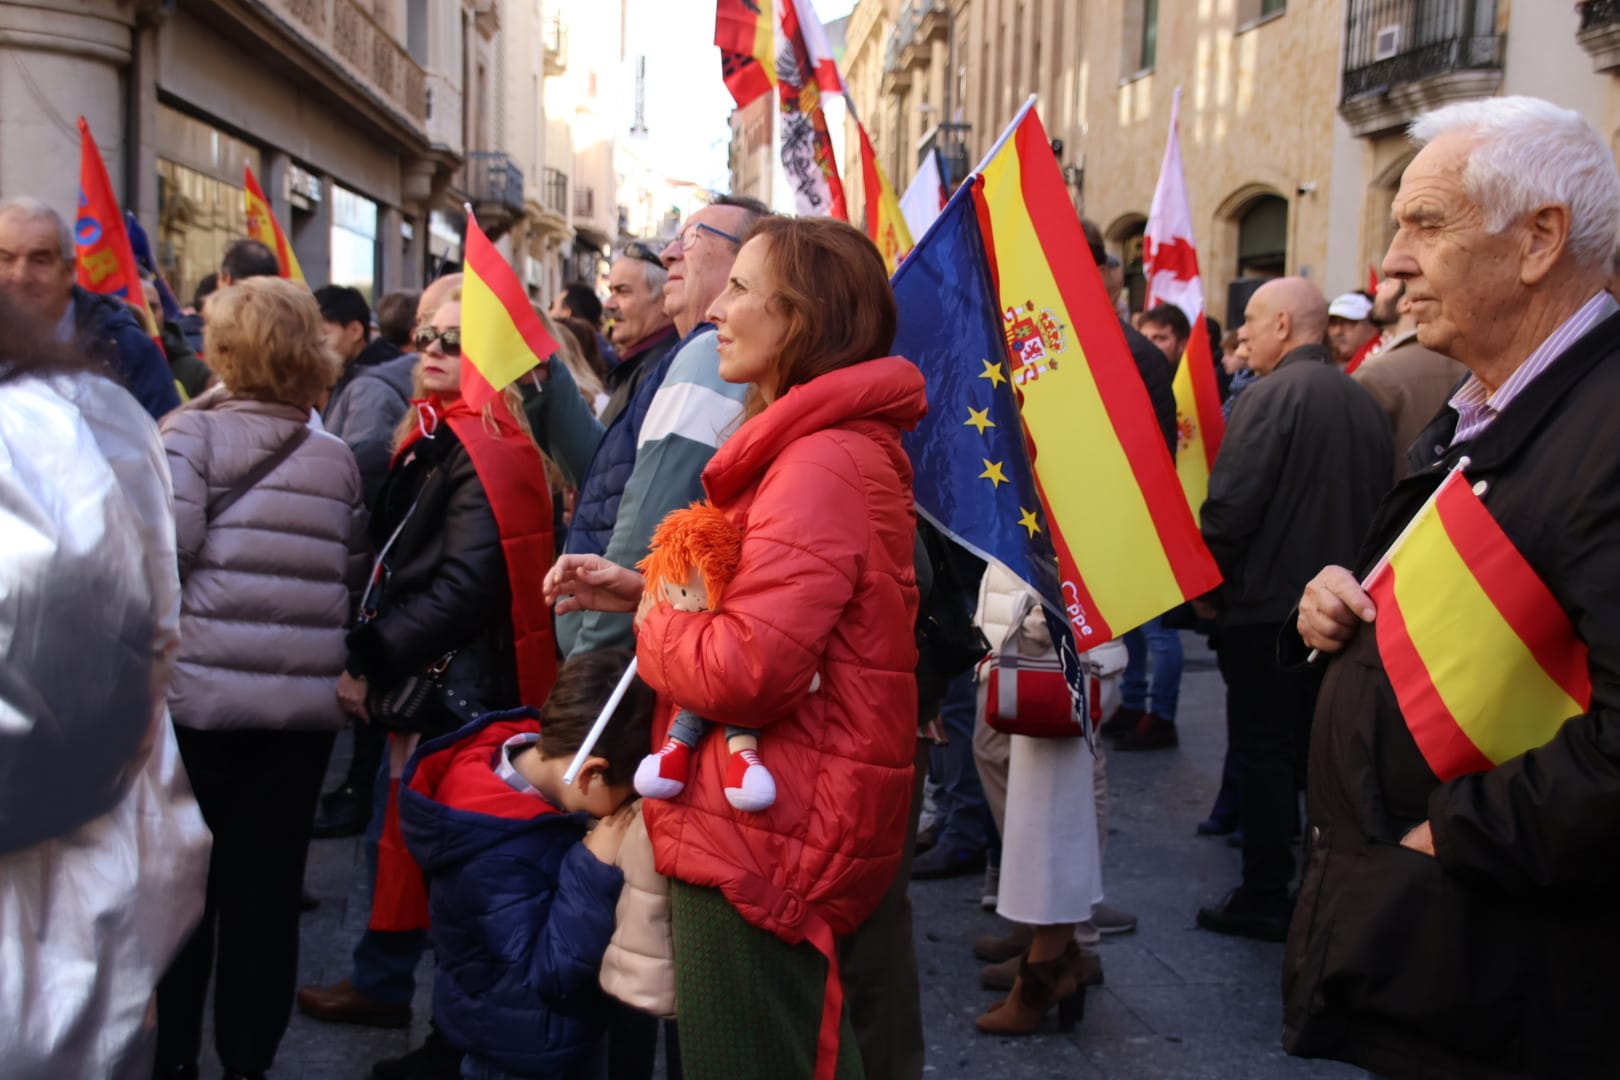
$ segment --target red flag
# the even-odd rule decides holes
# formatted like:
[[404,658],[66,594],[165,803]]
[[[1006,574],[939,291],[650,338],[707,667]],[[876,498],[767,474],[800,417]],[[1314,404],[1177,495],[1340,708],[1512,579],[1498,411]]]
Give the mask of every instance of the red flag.
[[131,304],[141,316],[148,333],[154,333],[131,244],[101,156],[85,119],[81,116],[78,121],[81,138],[81,154],[78,215],[74,227],[76,251],[76,280],[81,287],[98,294],[115,295]]
[[1369,263],[1369,270],[1368,289],[1369,293],[1375,294],[1379,284],[1379,277],[1375,265]]

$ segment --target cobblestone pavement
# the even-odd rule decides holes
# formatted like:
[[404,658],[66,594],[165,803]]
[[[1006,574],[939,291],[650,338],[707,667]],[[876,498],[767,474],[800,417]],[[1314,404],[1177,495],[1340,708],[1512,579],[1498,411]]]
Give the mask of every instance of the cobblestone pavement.
[[[1220,841],[1196,837],[1192,826],[1206,814],[1217,786],[1224,743],[1223,687],[1202,639],[1186,633],[1187,661],[1181,700],[1181,746],[1172,751],[1110,755],[1108,765],[1112,812],[1105,866],[1108,901],[1140,916],[1140,930],[1102,943],[1106,985],[1090,992],[1085,1019],[1071,1035],[1048,1034],[1017,1040],[977,1036],[971,1022],[996,996],[979,990],[969,944],[977,934],[999,931],[1004,924],[978,908],[981,881],[976,877],[913,884],[930,1078],[1235,1078],[1348,1078],[1366,1075],[1348,1067],[1289,1059],[1280,1050],[1279,946],[1229,939],[1194,928],[1197,905],[1216,898],[1237,881],[1238,854]],[[305,918],[300,967],[302,982],[331,982],[348,975],[350,950],[365,922],[364,865],[359,840],[326,840],[312,845],[307,883],[322,904]],[[426,1036],[430,958],[420,970],[413,1028],[391,1031],[320,1024],[295,1012],[272,1075],[278,1079],[363,1080],[373,1060],[403,1054]],[[340,740],[332,774],[344,766],[347,740]],[[203,1075],[217,1075],[217,1064],[208,1062]]]

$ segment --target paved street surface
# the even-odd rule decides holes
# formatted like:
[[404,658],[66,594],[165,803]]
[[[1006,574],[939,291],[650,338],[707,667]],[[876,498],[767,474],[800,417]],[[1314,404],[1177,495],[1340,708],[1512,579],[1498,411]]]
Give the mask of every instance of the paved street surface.
[[[1178,750],[1109,756],[1112,817],[1105,861],[1108,901],[1141,917],[1139,932],[1105,940],[1102,949],[1106,986],[1090,991],[1085,1019],[1069,1036],[1049,1033],[1022,1040],[985,1038],[974,1031],[971,1021],[996,997],[977,987],[978,964],[968,950],[974,935],[1000,930],[998,920],[978,908],[981,883],[978,877],[913,884],[930,1078],[1235,1078],[1346,1078],[1366,1075],[1348,1067],[1288,1059],[1280,1049],[1279,946],[1223,938],[1194,928],[1197,905],[1218,897],[1237,880],[1238,854],[1220,841],[1196,837],[1192,826],[1206,814],[1217,786],[1225,735],[1221,682],[1201,638],[1184,633],[1188,657],[1181,707],[1181,745]],[[350,950],[365,922],[364,864],[358,839],[314,842],[307,881],[322,905],[305,917],[300,969],[302,981],[331,982],[348,975]],[[403,1053],[420,1042],[427,1030],[429,963],[419,973],[415,1025],[407,1032],[319,1024],[295,1013],[272,1075],[317,1080],[364,1080],[373,1060]],[[334,776],[343,766],[347,740],[340,740]],[[203,1076],[217,1075],[217,1064],[207,1061]]]

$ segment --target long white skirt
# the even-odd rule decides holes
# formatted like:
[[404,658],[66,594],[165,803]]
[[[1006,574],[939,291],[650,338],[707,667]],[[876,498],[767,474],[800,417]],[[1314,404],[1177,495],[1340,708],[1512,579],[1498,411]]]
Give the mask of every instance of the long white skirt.
[[1103,900],[1094,787],[1094,755],[1084,739],[1039,739],[1015,735],[1011,739],[997,911],[1004,919],[1037,926],[1086,922],[1090,919],[1092,905]]

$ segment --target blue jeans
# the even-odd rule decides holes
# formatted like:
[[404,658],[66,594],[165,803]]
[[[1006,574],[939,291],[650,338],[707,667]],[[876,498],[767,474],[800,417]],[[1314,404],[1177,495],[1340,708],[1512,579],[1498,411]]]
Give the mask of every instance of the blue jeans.
[[930,751],[930,773],[939,779],[937,842],[942,849],[975,854],[987,850],[992,830],[990,815],[973,756],[972,742],[976,711],[976,693],[973,675],[969,672],[951,681],[941,707],[941,721],[950,742],[934,748]]
[[[1121,703],[1124,707],[1154,714],[1173,723],[1176,718],[1179,690],[1183,668],[1183,651],[1178,631],[1164,627],[1161,618],[1156,618],[1123,635],[1128,655],[1128,661],[1121,684]],[[1152,664],[1151,689],[1149,685],[1148,668],[1150,656]]]
[[[414,974],[426,945],[426,932],[421,930],[403,931],[376,931],[367,927],[353,951],[352,984],[357,991],[375,1001],[393,1005],[409,1005],[414,997],[415,983]],[[365,835],[365,849],[368,877],[368,896],[374,893],[377,869],[377,846],[383,829],[389,785],[389,756],[385,751],[374,786],[372,814]]]

